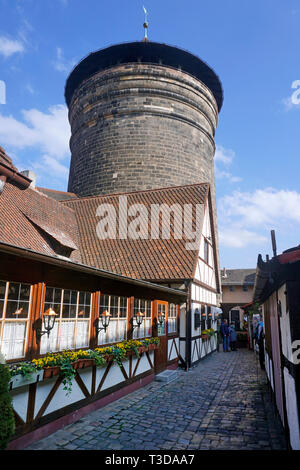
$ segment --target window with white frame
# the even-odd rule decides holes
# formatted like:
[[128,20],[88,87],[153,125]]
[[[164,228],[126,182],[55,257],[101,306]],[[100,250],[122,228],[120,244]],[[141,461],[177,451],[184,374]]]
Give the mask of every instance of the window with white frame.
[[169,304],[168,315],[168,334],[176,333],[177,331],[177,305],[172,303]]
[[89,347],[90,318],[91,314],[91,293],[50,287],[46,287],[44,307],[44,312],[51,308],[55,311],[57,315],[53,329],[50,333],[49,338],[45,334],[41,340],[41,354],[52,351],[58,351],[66,349],[75,349]]
[[140,327],[136,327],[133,332],[133,338],[136,339],[136,338],[151,337],[152,335],[152,302],[148,300],[134,298],[134,302],[133,321],[136,325],[136,319],[135,321],[136,314],[140,312],[144,314],[142,323]]
[[127,327],[128,303],[128,297],[122,297],[103,294],[100,297],[100,319],[102,313],[107,310],[110,315],[109,325],[105,332],[104,330],[101,330],[98,335],[98,345],[117,342],[121,341],[126,339]]
[[0,281],[0,351],[5,355],[6,360],[23,358],[25,355],[25,350],[28,332],[28,326],[30,310],[30,306],[32,287],[28,284]]

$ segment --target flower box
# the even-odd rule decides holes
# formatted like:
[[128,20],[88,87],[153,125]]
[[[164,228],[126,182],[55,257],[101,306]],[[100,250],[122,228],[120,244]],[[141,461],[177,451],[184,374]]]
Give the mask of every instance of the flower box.
[[207,340],[208,338],[208,336],[206,335],[201,335],[201,337],[203,340]]
[[140,354],[146,352],[147,350],[147,348],[143,346],[142,347],[138,347],[138,351]]
[[149,351],[154,350],[155,350],[159,349],[159,346],[157,344],[153,343],[154,344],[149,344],[148,349]]
[[55,376],[59,375],[60,370],[60,366],[51,366],[49,367],[45,367],[44,369],[44,373],[43,377],[44,379],[49,378],[51,378]]
[[74,368],[78,369],[82,369],[93,366],[95,362],[94,363],[94,359],[78,359],[77,362],[76,367]]
[[104,356],[106,361],[109,362],[113,361],[114,356],[113,355],[112,353],[111,355],[105,354],[105,356]]
[[12,377],[10,383],[9,388],[10,390],[33,383],[40,381],[43,377],[43,371],[38,371],[30,374],[30,377],[26,377],[21,374],[18,374]]

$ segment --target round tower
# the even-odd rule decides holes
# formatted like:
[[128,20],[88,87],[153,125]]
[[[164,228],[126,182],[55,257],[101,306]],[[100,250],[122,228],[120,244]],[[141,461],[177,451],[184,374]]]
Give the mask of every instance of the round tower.
[[69,111],[69,119],[71,127],[71,160],[68,191],[83,196],[135,191],[204,182],[210,182],[214,194],[214,169],[213,158],[215,150],[214,136],[223,99],[222,87],[219,78],[210,67],[197,57],[179,48],[158,43],[144,41],[116,45],[94,52],[81,61],[73,70],[66,81],[65,96]]

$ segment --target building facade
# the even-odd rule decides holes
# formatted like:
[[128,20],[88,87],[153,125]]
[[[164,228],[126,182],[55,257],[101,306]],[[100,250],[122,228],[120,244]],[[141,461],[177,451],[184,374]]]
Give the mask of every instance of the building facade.
[[274,396],[274,400],[290,446],[294,450],[300,450],[300,346],[300,313],[299,309],[300,301],[300,250],[299,246],[282,253],[265,262],[259,254],[257,265],[254,293],[254,301],[260,303],[262,309],[265,339],[265,367],[268,380]]
[[[70,144],[72,153],[68,192],[36,187],[26,174],[20,173],[2,148],[0,154],[0,220],[6,220],[0,227],[0,348],[9,364],[43,358],[48,354],[108,347],[133,339],[160,338],[159,348],[142,352],[140,357],[131,356],[120,366],[108,357],[105,367],[91,366],[77,371],[71,397],[65,397],[61,375],[41,376],[34,382],[11,388],[17,427],[10,448],[18,448],[147,383],[163,370],[181,365],[186,370],[216,348],[216,321],[219,311],[220,282],[213,157],[215,148],[214,135],[223,97],[221,84],[215,73],[202,61],[191,54],[173,47],[155,43],[131,43],[116,46],[91,54],[76,67],[68,78],[65,92],[72,132]],[[39,335],[47,311],[55,311],[55,323],[49,335]],[[106,329],[96,329],[103,314],[111,317]],[[113,234],[99,235],[104,225],[118,230]],[[157,226],[153,229],[152,208],[158,208]],[[190,217],[188,229],[184,216],[186,209]],[[141,312],[143,317],[140,326],[134,325]]]
[[229,269],[223,268],[221,272],[222,296],[222,305],[223,317],[227,319],[231,323],[235,323],[237,329],[242,328],[244,323],[244,317],[246,310],[246,306],[252,302],[256,269]]

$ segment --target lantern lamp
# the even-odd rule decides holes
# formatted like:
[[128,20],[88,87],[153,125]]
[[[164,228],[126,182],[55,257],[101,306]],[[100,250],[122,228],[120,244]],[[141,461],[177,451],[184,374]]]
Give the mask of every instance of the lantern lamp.
[[[96,327],[96,331],[97,337],[101,330],[104,330],[105,333],[109,325],[111,315],[106,309],[99,317],[97,320]],[[99,328],[100,317],[101,319],[102,326],[100,327]]]
[[136,321],[136,325],[132,324],[132,330],[133,332],[135,328],[140,328],[141,324],[143,323],[143,319],[145,315],[145,313],[138,311],[134,316],[134,320]]
[[43,321],[42,319],[44,330],[41,329],[43,328],[37,328],[36,331],[36,339],[38,345],[42,337],[46,333],[49,339],[50,332],[54,327],[55,322],[55,318],[57,315],[55,311],[51,308],[49,308],[43,315]]
[[162,326],[165,320],[165,312],[161,311],[159,312],[158,313],[158,320],[160,325]]

